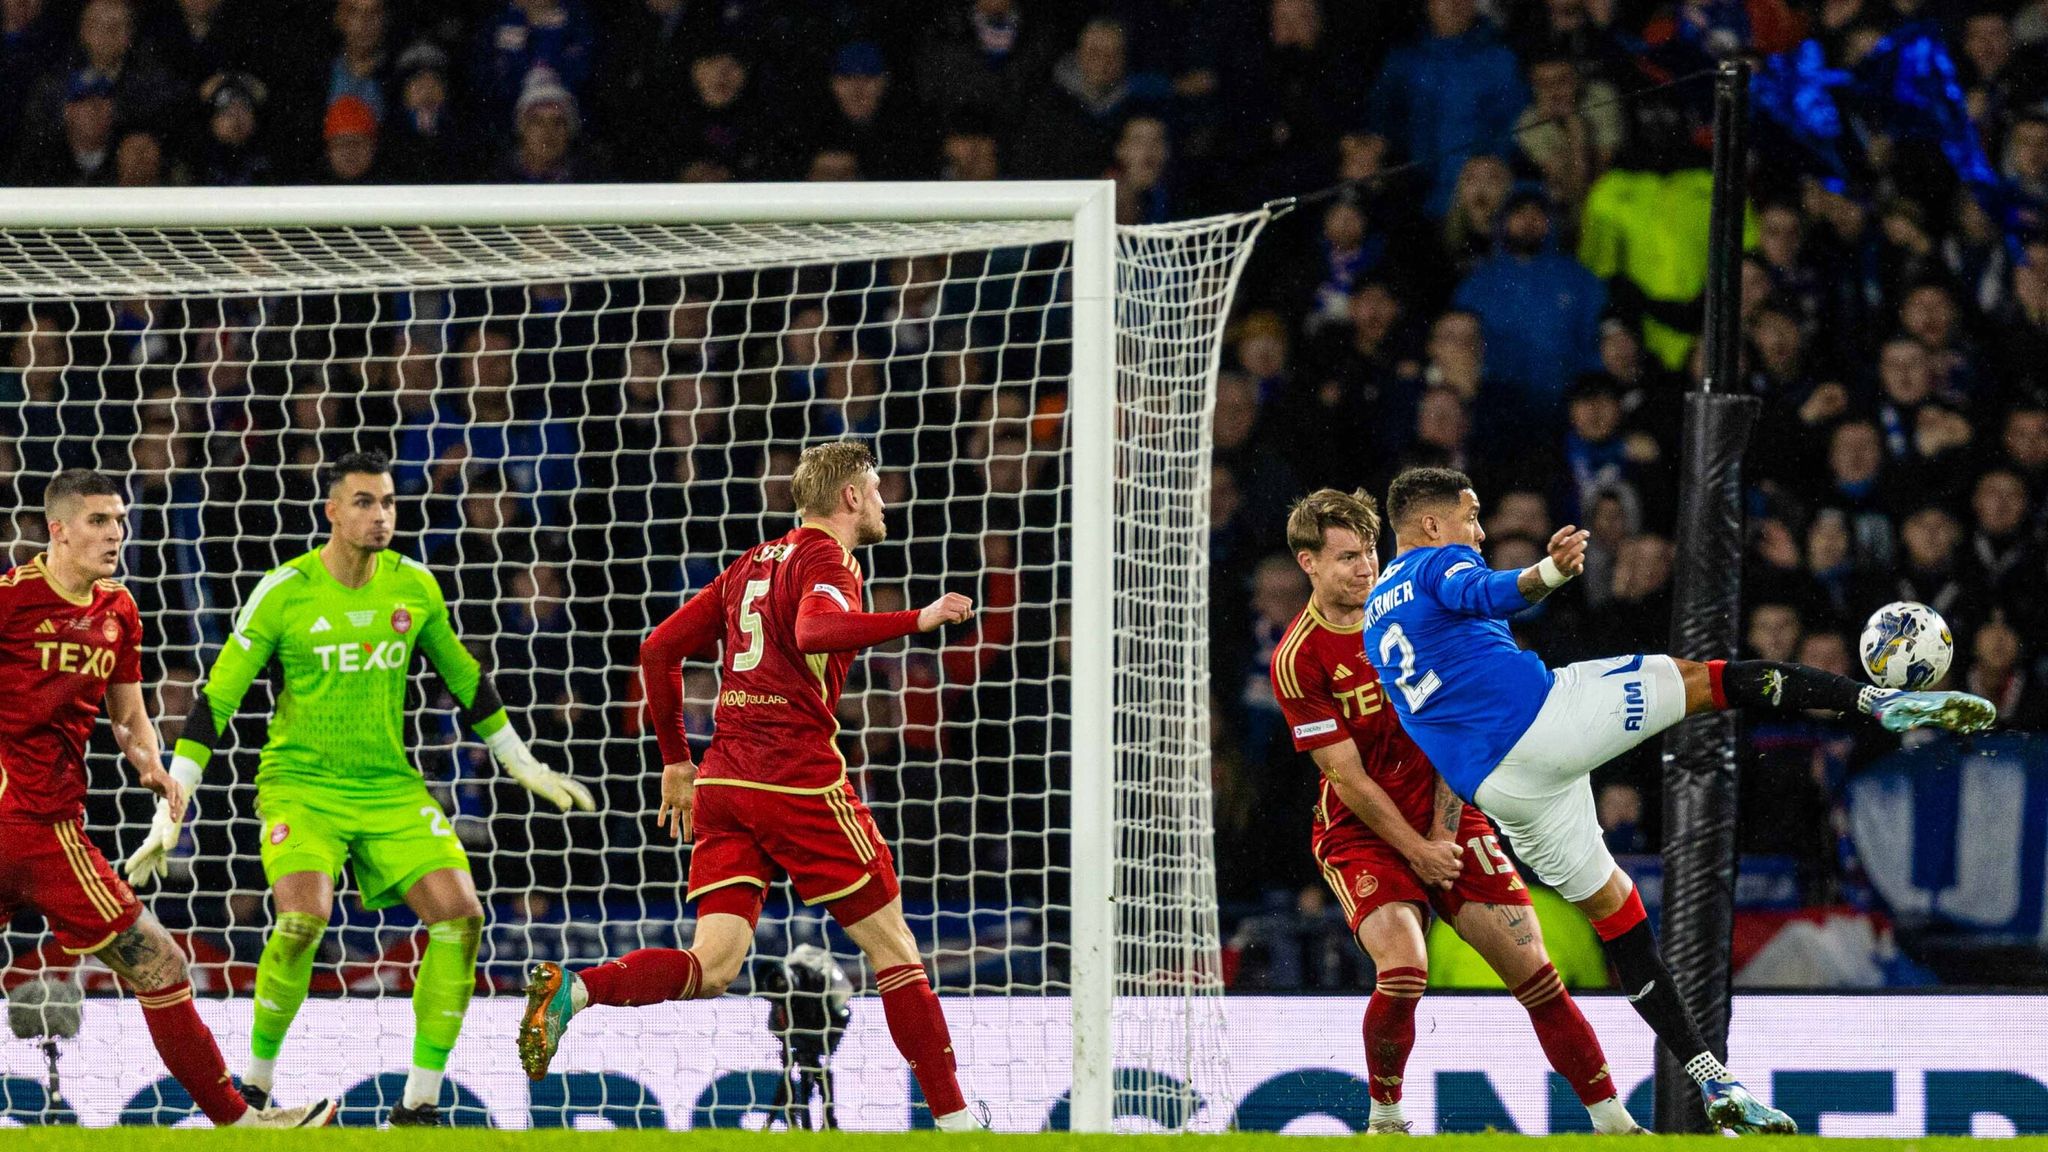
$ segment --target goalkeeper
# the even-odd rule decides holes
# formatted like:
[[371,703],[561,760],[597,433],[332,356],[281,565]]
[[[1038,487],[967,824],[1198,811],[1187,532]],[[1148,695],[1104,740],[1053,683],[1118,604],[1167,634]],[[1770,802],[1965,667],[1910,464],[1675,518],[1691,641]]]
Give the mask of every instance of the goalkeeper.
[[[305,996],[343,863],[350,863],[365,906],[374,910],[405,902],[427,927],[428,939],[414,983],[415,1040],[403,1098],[388,1117],[394,1126],[437,1124],[442,1077],[472,994],[483,913],[465,854],[447,818],[407,759],[403,739],[405,700],[415,647],[422,649],[462,708],[461,716],[515,781],[563,810],[594,808],[585,786],[538,763],[512,726],[488,676],[457,639],[440,586],[424,566],[389,549],[396,514],[390,461],[379,453],[349,453],[330,466],[323,478],[331,536],[321,547],[269,572],[244,603],[175,746],[171,772],[188,798],[253,681],[275,655],[283,680],[256,778],[262,832],[261,857],[278,913],[259,962],[246,1097],[267,1103],[281,1045]],[[140,886],[161,872],[178,835],[179,814],[161,802],[150,835],[126,864],[130,881]]]

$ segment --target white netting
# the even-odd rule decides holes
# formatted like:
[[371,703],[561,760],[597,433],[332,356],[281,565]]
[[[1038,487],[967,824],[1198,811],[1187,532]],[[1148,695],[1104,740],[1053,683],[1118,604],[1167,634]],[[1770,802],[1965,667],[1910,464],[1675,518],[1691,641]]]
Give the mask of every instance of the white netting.
[[[12,367],[0,375],[0,507],[12,508],[12,561],[38,550],[40,487],[56,468],[87,465],[127,477],[134,511],[125,571],[152,636],[145,672],[167,735],[259,575],[318,541],[314,467],[353,446],[389,449],[399,462],[401,549],[429,563],[539,757],[591,783],[602,811],[568,818],[536,810],[459,727],[437,679],[417,679],[414,758],[468,848],[489,911],[481,996],[450,1068],[458,1123],[755,1123],[776,1076],[760,1000],[597,1014],[579,1021],[555,1078],[529,1090],[516,1077],[502,1004],[531,959],[588,961],[689,939],[677,883],[687,862],[652,825],[658,766],[642,731],[635,654],[647,630],[737,553],[790,525],[787,477],[802,443],[848,433],[871,439],[883,464],[891,537],[864,555],[872,609],[920,605],[942,590],[969,591],[982,607],[974,629],[872,651],[858,659],[840,712],[848,761],[895,852],[910,920],[948,1002],[968,1095],[989,1101],[1001,1127],[1037,1128],[1065,1109],[1067,1030],[1013,998],[1059,996],[1068,986],[1069,678],[1071,227],[1066,222],[0,232],[0,290]],[[1217,933],[1204,730],[1208,387],[1231,285],[1263,216],[1122,232],[1119,264],[1115,778],[1119,994],[1164,997],[1119,1021],[1118,1065],[1153,1072],[1119,1110],[1172,1123],[1187,1085],[1219,1076]],[[256,844],[254,769],[271,698],[260,682],[209,774],[199,823],[152,909],[186,941],[209,1010],[233,1069],[247,1063],[246,1000],[270,915]],[[365,913],[344,888],[307,1003],[278,1063],[280,1097],[346,1091],[353,1121],[393,1104],[410,1045],[409,1016],[358,1001],[406,997],[417,951],[409,912]],[[854,1039],[839,1050],[841,1124],[895,1127],[923,1115],[871,1001],[857,1003]],[[120,1074],[67,1061],[67,1095],[85,1121],[185,1113],[138,1036],[94,1035],[92,1011],[76,1051],[121,1044]],[[150,807],[104,748],[94,754],[89,828],[116,860],[140,839]],[[844,938],[777,889],[757,940],[758,957],[824,943],[861,988],[870,977]],[[25,917],[8,930],[5,983],[70,965]],[[685,674],[693,733],[707,734],[717,671],[694,663]],[[0,1113],[34,1111],[17,1050],[0,1062]],[[88,964],[87,987],[112,992],[111,978]]]
[[1261,214],[1186,224],[1124,229],[1120,232],[1115,316],[1118,380],[1115,486],[1114,811],[1118,1064],[1176,1074],[1177,1082],[1127,1074],[1119,1080],[1120,1108],[1161,1126],[1179,1127],[1200,1103],[1194,1086],[1227,1083],[1226,1051],[1220,1044],[1222,983],[1209,759],[1209,509],[1214,375],[1232,291],[1265,217]]

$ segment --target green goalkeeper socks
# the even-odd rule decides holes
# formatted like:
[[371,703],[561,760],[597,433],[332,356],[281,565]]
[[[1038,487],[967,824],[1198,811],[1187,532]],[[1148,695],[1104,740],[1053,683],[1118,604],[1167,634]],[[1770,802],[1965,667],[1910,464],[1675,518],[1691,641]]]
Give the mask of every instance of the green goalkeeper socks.
[[477,956],[483,923],[481,916],[445,920],[428,926],[428,942],[416,976],[413,997],[416,1025],[413,1066],[437,1071],[444,1070],[460,1032],[464,1016],[475,989]]
[[275,1061],[294,1018],[307,995],[318,947],[328,921],[306,913],[286,912],[278,916],[258,964],[251,1046],[252,1056],[266,1063]]

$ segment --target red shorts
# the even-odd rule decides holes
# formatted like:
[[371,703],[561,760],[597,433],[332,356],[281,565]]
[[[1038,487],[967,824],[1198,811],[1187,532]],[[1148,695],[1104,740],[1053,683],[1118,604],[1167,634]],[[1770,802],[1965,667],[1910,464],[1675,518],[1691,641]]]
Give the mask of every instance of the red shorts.
[[52,824],[8,821],[0,824],[0,838],[6,845],[0,852],[0,925],[20,907],[33,908],[45,918],[58,945],[71,955],[96,952],[136,922],[143,909],[129,886],[114,872],[96,846],[84,835],[82,819]]
[[1372,911],[1392,902],[1426,904],[1447,921],[1454,918],[1466,903],[1530,905],[1531,900],[1524,882],[1499,846],[1494,830],[1477,808],[1466,805],[1458,837],[1464,848],[1461,872],[1452,889],[1425,888],[1400,852],[1379,838],[1348,822],[1314,846],[1318,866],[1344,911],[1353,936]]
[[847,780],[824,792],[788,792],[718,780],[699,780],[695,791],[694,846],[690,862],[688,900],[697,903],[699,914],[730,912],[757,922],[769,884],[786,871],[799,898],[807,905],[824,905],[843,926],[857,923],[893,900],[899,891],[892,855],[868,809]]

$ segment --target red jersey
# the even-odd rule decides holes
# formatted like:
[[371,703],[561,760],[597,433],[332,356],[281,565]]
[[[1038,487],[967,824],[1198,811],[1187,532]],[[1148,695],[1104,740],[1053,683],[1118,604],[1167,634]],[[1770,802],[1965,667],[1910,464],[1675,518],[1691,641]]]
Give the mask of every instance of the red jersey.
[[[1276,649],[1271,669],[1274,690],[1298,751],[1307,752],[1351,739],[1357,746],[1366,773],[1386,791],[1403,817],[1419,832],[1425,832],[1433,817],[1436,771],[1402,727],[1386,699],[1375,667],[1366,659],[1362,645],[1362,624],[1338,627],[1325,621],[1311,602],[1294,620]],[[1313,833],[1318,843],[1337,831],[1378,839],[1338,796],[1327,778],[1321,779]]]
[[[857,648],[916,631],[917,611],[869,615],[862,610],[863,583],[858,561],[827,531],[807,524],[745,553],[650,635],[642,650],[643,680],[665,764],[689,758],[680,707],[680,659],[707,655],[722,641],[722,682],[714,715],[715,735],[697,782],[721,780],[790,791],[819,792],[836,787],[847,769],[837,745],[836,706]],[[799,634],[807,634],[813,643],[800,645]]]
[[7,702],[0,710],[0,819],[54,823],[82,817],[87,780],[83,757],[109,683],[139,683],[142,625],[135,601],[117,580],[98,579],[84,601],[70,599],[50,581],[44,556],[0,575],[0,698]]

